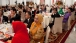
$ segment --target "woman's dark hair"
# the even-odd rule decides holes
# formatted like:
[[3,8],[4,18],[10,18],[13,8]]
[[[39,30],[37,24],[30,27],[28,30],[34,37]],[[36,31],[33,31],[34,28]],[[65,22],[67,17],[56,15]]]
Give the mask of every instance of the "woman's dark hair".
[[11,11],[12,10],[16,12],[14,13],[17,13],[17,9],[16,11],[15,7],[12,7]]
[[68,10],[69,8],[72,13],[72,8],[69,7]]
[[26,13],[28,13],[31,17],[31,12],[27,11]]
[[2,8],[5,8],[5,6],[2,6]]
[[39,8],[39,6],[35,6],[37,7],[38,10]]
[[18,6],[21,10],[23,6],[22,5],[18,5]]

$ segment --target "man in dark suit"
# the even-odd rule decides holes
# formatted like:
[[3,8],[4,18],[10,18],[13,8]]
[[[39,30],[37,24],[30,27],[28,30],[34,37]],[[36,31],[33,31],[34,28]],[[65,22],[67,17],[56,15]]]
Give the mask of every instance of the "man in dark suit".
[[30,28],[32,23],[34,20],[31,16],[31,12],[26,12],[25,15],[25,21],[24,22],[27,26],[27,28]]
[[10,21],[11,24],[12,22],[13,21],[20,21],[21,20],[21,16],[18,14],[16,14],[16,10],[17,9],[13,8],[11,9],[11,13],[9,17]]

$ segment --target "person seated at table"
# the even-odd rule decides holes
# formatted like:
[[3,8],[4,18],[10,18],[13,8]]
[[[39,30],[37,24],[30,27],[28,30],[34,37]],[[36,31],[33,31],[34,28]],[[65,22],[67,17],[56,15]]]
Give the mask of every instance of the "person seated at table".
[[18,5],[18,11],[22,13],[23,12],[23,8],[22,10],[23,6],[22,5]]
[[63,27],[62,26],[63,32],[68,30],[68,21],[69,17],[71,14],[71,8],[68,8],[66,13],[65,14],[63,18],[63,23],[62,25]]
[[23,22],[17,21],[13,22],[12,23],[13,30],[15,34],[13,38],[11,43],[30,43],[30,41],[28,31],[26,26]]
[[16,14],[16,9],[14,8],[11,9],[11,14],[9,16],[10,23],[12,23],[12,21],[20,21],[21,17],[20,15]]
[[41,8],[40,13],[46,12],[46,8],[45,5],[41,5]]
[[1,9],[0,12],[0,23],[4,22],[8,22],[8,17],[7,17],[3,15],[3,11]]
[[43,16],[40,14],[36,14],[34,20],[34,21],[31,26],[30,31],[30,43],[39,43],[37,42],[43,43],[44,39],[44,30],[42,26]]
[[36,6],[36,8],[33,12],[32,10],[33,17],[35,17],[35,14],[39,14],[39,6]]
[[24,11],[26,14],[26,9],[24,5],[23,9],[23,13]]
[[54,6],[51,6],[50,13],[52,13],[52,11],[54,8]]
[[[27,11],[31,12],[31,14],[32,14],[32,8],[30,7],[27,8]],[[32,15],[31,15],[32,16]]]
[[33,21],[34,21],[32,17],[31,16],[31,12],[28,12],[28,10],[25,14],[25,18],[24,22],[27,26],[27,28],[30,28]]
[[19,6],[14,8],[17,10],[17,13],[18,15],[19,11],[23,12],[22,7],[22,5],[17,5]]
[[49,25],[51,29],[54,24],[55,18],[60,17],[59,13],[57,11],[55,7],[52,11],[52,15],[51,16],[53,20],[52,19],[52,23],[49,24]]
[[76,11],[75,10],[75,8],[73,4],[71,7],[70,7],[72,12]]

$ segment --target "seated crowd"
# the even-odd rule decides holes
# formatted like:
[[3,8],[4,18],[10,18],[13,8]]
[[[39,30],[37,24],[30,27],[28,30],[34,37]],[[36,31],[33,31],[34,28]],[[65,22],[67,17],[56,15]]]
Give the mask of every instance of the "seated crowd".
[[[49,23],[48,27],[49,25],[50,29],[53,29],[53,25],[55,24],[54,21],[55,23],[55,18],[59,18],[63,17],[62,26],[62,32],[68,31],[68,21],[69,17],[73,14],[70,13],[75,12],[75,14],[74,14],[76,18],[76,9],[75,6],[76,8],[76,4],[75,4],[70,7],[66,6],[60,7],[56,5],[49,6],[42,4],[44,5],[37,5],[36,8],[22,5],[15,6],[11,7],[13,6],[4,6],[0,7],[0,23],[4,23],[4,22],[12,24],[13,30],[15,34],[13,38],[10,40],[12,40],[11,43],[39,43],[37,42],[42,43],[44,43],[45,39],[46,40],[45,36],[47,35],[45,34],[47,30],[47,26],[46,28],[43,28],[42,24],[44,15],[41,13],[48,13],[46,12],[51,13],[51,15],[50,15],[52,19],[52,21],[53,22]],[[47,11],[47,7],[50,7],[50,9],[51,10]],[[9,14],[7,17],[5,12],[8,12]],[[29,32],[28,34],[27,28],[29,28]],[[75,17],[75,21],[76,19]]]

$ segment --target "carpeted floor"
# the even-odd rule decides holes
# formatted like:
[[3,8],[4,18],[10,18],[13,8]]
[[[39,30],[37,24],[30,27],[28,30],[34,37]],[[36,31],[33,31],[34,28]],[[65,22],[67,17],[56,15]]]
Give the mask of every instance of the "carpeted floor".
[[[52,43],[64,43],[69,35],[76,22],[76,21],[72,21],[71,24],[72,22],[71,27],[71,29],[67,31],[60,34],[57,34],[58,36],[56,40],[49,42]],[[51,32],[49,37],[51,37],[51,33],[52,34]]]

